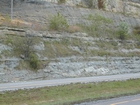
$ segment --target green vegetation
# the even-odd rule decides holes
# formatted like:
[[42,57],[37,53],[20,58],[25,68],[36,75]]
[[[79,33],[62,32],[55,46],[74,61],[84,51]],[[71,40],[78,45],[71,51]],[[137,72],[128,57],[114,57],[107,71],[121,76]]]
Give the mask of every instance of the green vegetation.
[[83,42],[81,42],[81,41],[77,39],[73,39],[63,38],[64,39],[56,40],[50,40],[44,41],[45,48],[47,48],[43,51],[42,55],[47,57],[50,58],[63,57],[75,55],[79,55],[79,52],[75,51],[69,47],[72,46],[72,47],[75,46],[79,46],[83,44]]
[[123,23],[120,23],[118,31],[119,38],[122,40],[125,40],[128,34],[128,25],[126,23],[122,22]]
[[[25,59],[29,58],[30,54],[34,53],[35,51],[33,47],[33,46],[35,43],[33,37],[31,37],[27,35],[25,36],[27,37],[22,38],[20,37],[16,39],[15,38],[14,44],[14,48],[15,52],[18,52],[20,56],[21,53],[23,55]],[[20,41],[15,41],[18,40]]]
[[[44,58],[45,57],[49,59],[49,60],[54,59],[58,57],[66,57],[75,55],[76,56],[82,56],[86,58],[93,56],[120,56],[125,57],[140,56],[140,52],[139,51],[129,52],[129,50],[132,50],[136,48],[140,49],[140,27],[138,26],[133,27],[133,32],[132,34],[128,33],[128,28],[129,26],[125,23],[124,22],[119,24],[118,28],[115,28],[111,19],[103,17],[103,16],[97,14],[93,15],[91,14],[86,17],[85,15],[84,19],[89,22],[87,22],[86,26],[85,24],[77,25],[78,24],[69,26],[64,16],[63,16],[59,13],[49,18],[50,19],[49,24],[49,28],[51,31],[50,33],[55,30],[56,31],[64,31],[68,32],[67,34],[73,33],[71,37],[67,37],[62,33],[63,34],[61,35],[65,37],[57,38],[43,38],[31,37],[25,36],[27,37],[21,37],[20,35],[16,35],[15,36],[16,32],[11,32],[11,31],[4,35],[0,35],[0,43],[8,46],[11,47],[11,50],[5,50],[1,51],[1,58],[2,56],[9,57],[14,57],[12,56],[20,57],[25,61],[20,64],[15,68],[20,69],[24,68],[36,70],[41,67],[39,66],[41,65],[36,54],[40,54],[40,58]],[[38,42],[43,42],[45,50],[39,51],[36,52],[33,46],[38,44]],[[41,24],[36,24],[34,28],[34,30],[39,31],[37,30],[42,30],[42,31],[46,29],[46,25],[42,26]],[[89,40],[86,39],[85,36],[81,36],[84,38],[80,38],[80,36],[76,37],[74,35],[78,35],[82,31],[88,34],[89,36]],[[90,37],[94,37],[93,42],[90,39]],[[124,52],[118,49],[126,50],[128,51]],[[9,21],[8,17],[5,21]],[[75,32],[78,32],[78,34],[75,34]],[[36,39],[38,40],[37,42]]]
[[66,2],[66,0],[58,0],[58,4],[61,4]]
[[88,0],[87,4],[89,8],[92,8],[93,6],[93,0]]
[[1,42],[2,43],[6,45],[10,45],[11,44],[12,45],[14,41],[15,36],[9,35],[2,35],[0,36]]
[[14,51],[16,55],[21,56],[22,56],[22,60],[23,59],[29,63],[31,68],[34,70],[38,69],[39,67],[39,63],[38,58],[36,54],[36,52],[34,48],[34,46],[36,43],[35,38],[32,37],[34,36],[26,35],[24,38],[18,37],[14,39],[14,45],[13,43],[14,49]]
[[34,69],[34,70],[38,70],[40,66],[39,62],[38,57],[35,53],[31,53],[29,56],[29,61],[30,67]]
[[109,32],[107,30],[108,27],[107,26],[112,23],[112,20],[104,17],[100,15],[96,14],[94,16],[90,14],[90,15],[87,16],[89,17],[84,18],[90,22],[89,25],[84,26],[86,25],[81,25],[85,31],[87,33],[92,36],[97,37],[106,36]]
[[2,55],[6,57],[12,57],[14,55],[11,53],[14,53],[10,50],[2,50],[1,52],[1,56]]
[[[130,38],[137,41],[136,42],[135,44],[126,42],[128,41],[119,42],[112,39],[111,41],[101,40],[94,41],[93,43],[90,41],[83,40],[78,38],[70,38],[54,39],[45,40],[41,38],[31,37],[30,36],[28,40],[28,37],[21,37],[14,35],[2,35],[0,36],[1,40],[1,43],[5,44],[14,49],[12,51],[12,48],[9,52],[9,50],[5,50],[1,52],[1,54],[7,57],[15,56],[20,57],[21,57],[22,54],[23,59],[27,61],[34,60],[32,63],[28,62],[30,65],[26,67],[26,68],[30,69],[35,67],[39,68],[40,67],[40,63],[37,63],[40,61],[37,61],[36,56],[28,56],[31,54],[35,55],[36,51],[35,50],[32,46],[39,43],[39,42],[43,42],[45,50],[40,51],[36,52],[43,58],[46,57],[50,59],[54,59],[58,57],[66,57],[74,55],[77,56],[82,56],[86,57],[95,56],[120,56],[125,57],[130,56],[128,57],[136,56],[140,56],[140,53],[138,52],[129,52],[125,53],[123,52],[119,52],[118,50],[120,47],[121,45],[121,48],[129,50],[130,49],[136,48],[140,48],[140,35],[129,35]],[[36,66],[31,66],[32,64],[34,62]],[[23,68],[21,67],[16,67],[19,68]],[[96,49],[92,49],[92,47],[94,48]],[[29,41],[32,40],[31,42]],[[23,44],[20,43],[25,43]],[[32,57],[34,58],[31,58]],[[38,64],[38,67],[37,66]]]
[[30,70],[31,68],[29,62],[28,62],[24,60],[20,60],[19,63],[15,68],[17,70],[24,70],[22,69]]
[[67,21],[64,16],[63,16],[59,13],[56,14],[58,15],[55,15],[51,17],[50,16],[49,25],[49,29],[51,30],[55,30],[59,31],[62,30],[66,30],[68,28],[68,24]]
[[79,84],[81,83],[67,85],[52,87],[48,87],[35,89],[27,90],[19,90],[17,91],[0,93],[0,101],[1,105],[11,105],[9,104],[16,105],[20,105],[24,104],[33,105],[62,105],[67,104],[67,105],[76,103],[80,102],[97,100],[100,99],[104,99],[121,96],[133,94],[139,94],[140,92],[140,79],[135,79],[137,80],[118,81],[108,82],[95,83]]
[[140,35],[140,26],[135,26],[133,30],[133,33],[137,35]]

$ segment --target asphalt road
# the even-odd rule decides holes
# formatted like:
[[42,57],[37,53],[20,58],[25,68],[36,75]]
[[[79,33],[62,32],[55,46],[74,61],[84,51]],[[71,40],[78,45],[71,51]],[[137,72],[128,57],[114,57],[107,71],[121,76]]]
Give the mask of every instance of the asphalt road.
[[128,96],[116,98],[111,99],[107,100],[102,100],[98,101],[94,102],[96,101],[90,102],[88,102],[80,104],[74,104],[77,105],[140,105],[140,94],[136,95],[130,96]]
[[121,80],[133,79],[140,78],[140,73],[136,73],[134,74],[123,74],[117,75],[101,76],[89,77],[73,78],[60,79],[50,80],[35,81],[25,82],[8,83],[0,84],[0,91],[15,90],[20,89],[24,89],[35,88],[49,86],[55,86],[67,84],[74,83],[81,83],[96,82],[108,81]]

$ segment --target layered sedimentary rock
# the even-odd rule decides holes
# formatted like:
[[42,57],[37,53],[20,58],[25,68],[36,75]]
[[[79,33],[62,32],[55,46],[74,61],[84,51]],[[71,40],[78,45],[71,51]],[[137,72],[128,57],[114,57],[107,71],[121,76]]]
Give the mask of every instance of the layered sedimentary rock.
[[[64,2],[66,5],[73,6],[88,7],[98,9],[102,9],[107,11],[116,12],[120,12],[127,15],[140,16],[140,1],[138,0],[67,0]],[[43,1],[58,3],[60,1],[58,0],[40,0]],[[34,1],[32,0],[26,0],[26,1],[30,2],[28,1]],[[39,0],[35,0],[37,1]]]

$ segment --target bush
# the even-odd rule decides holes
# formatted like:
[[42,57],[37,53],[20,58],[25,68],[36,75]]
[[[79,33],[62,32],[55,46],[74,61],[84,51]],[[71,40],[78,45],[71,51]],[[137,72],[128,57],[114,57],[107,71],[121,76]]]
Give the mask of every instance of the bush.
[[31,55],[30,53],[29,59],[29,63],[32,69],[33,68],[35,70],[37,70],[39,67],[39,63],[37,55],[36,56],[33,52]]
[[28,59],[30,55],[30,54],[35,52],[33,45],[35,44],[35,40],[33,39],[34,38],[28,35],[24,36],[26,37],[20,38],[16,38],[14,42],[14,51],[19,54],[24,56],[25,59]]
[[119,38],[122,40],[125,40],[127,36],[128,32],[128,25],[126,23],[122,22],[123,23],[120,23],[118,31]]
[[58,0],[58,3],[61,4],[66,2],[66,0]]
[[136,34],[140,35],[140,26],[135,26],[133,30],[133,33]]
[[37,70],[39,67],[39,63],[37,55],[34,53],[36,52],[34,48],[35,42],[36,42],[34,38],[32,36],[28,35],[24,36],[26,37],[18,38],[16,38],[13,44],[14,46],[14,50],[15,54],[17,54],[29,64],[32,69]]
[[88,7],[91,8],[93,7],[93,0],[88,0],[87,3]]
[[68,28],[68,24],[65,18],[59,13],[58,14],[51,17],[50,18],[49,22],[50,20],[49,24],[49,28],[53,30],[66,30]]

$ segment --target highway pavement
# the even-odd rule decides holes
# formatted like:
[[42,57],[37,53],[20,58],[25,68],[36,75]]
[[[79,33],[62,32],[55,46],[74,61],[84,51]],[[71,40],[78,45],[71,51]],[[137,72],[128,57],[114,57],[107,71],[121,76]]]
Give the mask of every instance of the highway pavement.
[[102,100],[90,102],[87,102],[79,104],[74,104],[77,105],[140,105],[140,94],[136,95],[128,96],[116,98],[106,100]]
[[135,73],[133,74],[120,74],[116,75],[100,76],[89,77],[73,78],[60,79],[48,80],[36,81],[22,82],[6,83],[4,83],[0,84],[0,91],[16,90],[21,89],[25,89],[36,88],[48,86],[55,86],[68,84],[73,83],[81,83],[96,82],[109,81],[122,80],[133,79],[140,78],[140,73]]

